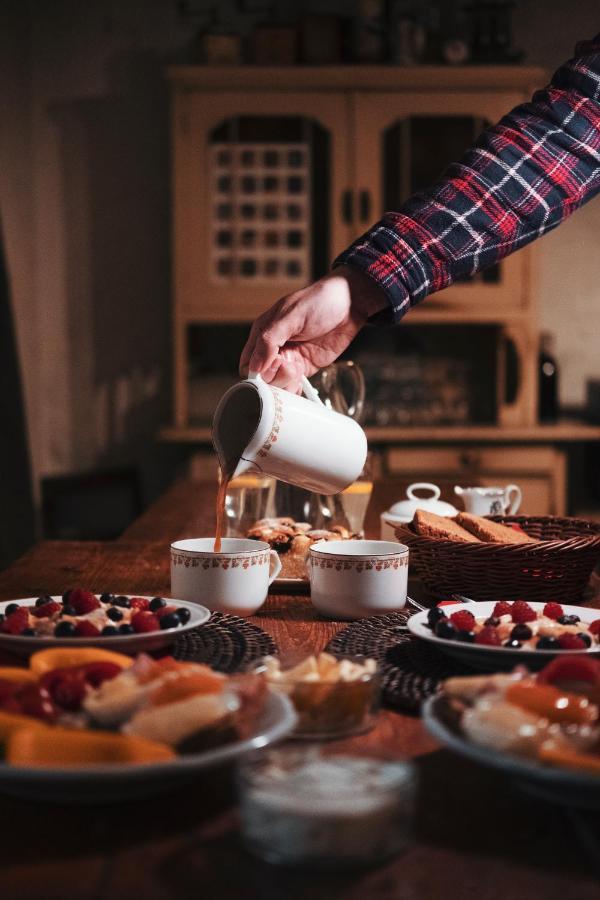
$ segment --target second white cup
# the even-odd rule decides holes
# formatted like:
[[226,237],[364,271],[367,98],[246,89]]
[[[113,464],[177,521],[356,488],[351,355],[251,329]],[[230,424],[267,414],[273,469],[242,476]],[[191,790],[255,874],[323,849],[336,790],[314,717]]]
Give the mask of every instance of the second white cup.
[[311,588],[311,600],[318,611],[327,616],[340,619],[353,619],[396,611],[405,607],[407,594],[409,550],[406,546],[395,542],[371,540],[354,540],[350,541],[324,541],[313,544],[308,551],[307,567]]
[[222,551],[214,553],[214,537],[178,540],[171,545],[171,592],[173,597],[201,604],[211,610],[246,616],[255,613],[266,600],[269,586],[282,569],[278,554],[266,543],[247,539],[227,538],[222,540]]

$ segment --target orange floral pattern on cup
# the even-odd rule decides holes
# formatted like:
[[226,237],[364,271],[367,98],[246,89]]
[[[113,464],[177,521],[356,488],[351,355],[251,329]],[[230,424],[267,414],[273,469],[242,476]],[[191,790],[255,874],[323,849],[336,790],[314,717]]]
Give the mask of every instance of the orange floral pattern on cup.
[[325,569],[334,569],[337,571],[347,571],[351,570],[360,573],[364,571],[379,571],[392,569],[397,570],[408,565],[408,554],[397,557],[383,559],[375,557],[351,560],[331,558],[321,559],[311,554],[309,557],[312,565],[318,568]]
[[202,568],[206,570],[210,568],[220,568],[224,570],[240,568],[245,570],[257,566],[268,565],[270,561],[270,551],[265,552],[222,557],[218,556],[203,557],[193,556],[172,552],[171,556],[174,566],[182,565],[188,568]]

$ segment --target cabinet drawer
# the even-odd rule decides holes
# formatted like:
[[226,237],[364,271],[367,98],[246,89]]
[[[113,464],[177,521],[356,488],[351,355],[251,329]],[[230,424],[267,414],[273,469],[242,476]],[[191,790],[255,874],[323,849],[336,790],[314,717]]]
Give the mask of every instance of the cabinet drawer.
[[510,472],[512,475],[536,473],[547,473],[553,471],[562,456],[561,452],[552,447],[510,447],[468,446],[466,447],[442,447],[433,449],[407,448],[392,448],[387,451],[386,460],[386,469],[389,474],[399,474],[415,472],[425,475],[429,473],[443,473],[459,475],[493,474]]

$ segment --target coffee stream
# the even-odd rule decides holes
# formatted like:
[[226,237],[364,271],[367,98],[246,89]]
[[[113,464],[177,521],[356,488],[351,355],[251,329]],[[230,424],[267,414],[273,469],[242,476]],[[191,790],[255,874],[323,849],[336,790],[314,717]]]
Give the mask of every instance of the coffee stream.
[[216,526],[215,533],[214,552],[221,552],[222,545],[223,525],[224,525],[226,496],[227,489],[231,476],[224,476],[223,469],[219,465],[218,474],[218,486],[216,502]]

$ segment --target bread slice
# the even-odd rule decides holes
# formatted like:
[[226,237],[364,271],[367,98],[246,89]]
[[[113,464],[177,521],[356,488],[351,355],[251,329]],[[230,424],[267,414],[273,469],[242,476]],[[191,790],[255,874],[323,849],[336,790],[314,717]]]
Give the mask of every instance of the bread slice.
[[456,517],[458,524],[484,542],[488,542],[510,544],[520,544],[537,542],[537,539],[531,537],[522,531],[517,530],[505,525],[468,513],[461,512]]
[[414,514],[413,525],[416,532],[421,535],[434,538],[449,540],[468,543],[479,542],[479,539],[468,531],[464,529],[452,519],[447,517],[443,517],[428,511],[417,509]]

